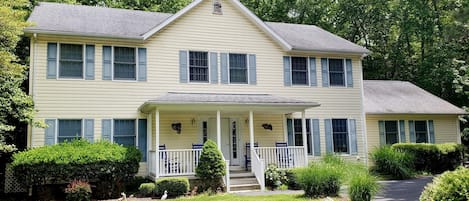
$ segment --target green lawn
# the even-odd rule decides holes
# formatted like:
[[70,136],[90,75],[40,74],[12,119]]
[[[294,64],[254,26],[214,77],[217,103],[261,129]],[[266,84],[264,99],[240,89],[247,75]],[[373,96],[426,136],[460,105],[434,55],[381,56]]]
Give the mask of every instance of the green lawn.
[[[216,195],[212,196],[205,195],[201,195],[193,197],[187,197],[176,199],[174,200],[177,201],[230,201],[322,201],[326,199],[322,198],[324,199],[312,199],[306,198],[301,195],[276,195],[254,196],[242,196],[231,194],[224,194],[220,195]],[[339,201],[345,199],[339,198],[334,198],[334,200]]]

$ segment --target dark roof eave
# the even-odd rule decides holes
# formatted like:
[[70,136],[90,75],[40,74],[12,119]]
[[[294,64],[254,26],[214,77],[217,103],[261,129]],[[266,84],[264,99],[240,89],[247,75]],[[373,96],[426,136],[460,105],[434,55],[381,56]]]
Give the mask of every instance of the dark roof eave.
[[424,112],[366,112],[365,110],[365,114],[368,115],[465,115],[469,114],[468,112],[438,112],[434,113]]
[[121,36],[102,34],[87,33],[81,32],[69,32],[50,30],[45,30],[37,29],[25,28],[23,33],[30,34],[48,34],[53,35],[68,36],[87,37],[96,37],[103,38],[120,39],[133,40],[137,41],[141,41],[145,40],[141,36],[137,37],[125,36]]
[[293,47],[291,51],[311,52],[320,53],[329,53],[346,54],[351,54],[363,56],[367,56],[368,55],[372,52],[366,49],[365,50],[367,51],[352,51],[334,50],[327,50],[309,49]]

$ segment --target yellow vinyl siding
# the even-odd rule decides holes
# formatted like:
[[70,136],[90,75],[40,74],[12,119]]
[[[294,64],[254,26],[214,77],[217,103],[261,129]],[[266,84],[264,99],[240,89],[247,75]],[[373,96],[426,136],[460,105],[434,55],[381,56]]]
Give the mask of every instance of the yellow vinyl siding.
[[458,136],[459,138],[457,127],[458,119],[457,115],[414,115],[410,114],[406,115],[394,115],[391,114],[387,115],[366,115],[367,134],[369,151],[376,147],[380,146],[379,137],[379,133],[378,120],[405,120],[405,131],[406,137],[405,141],[410,143],[409,134],[409,127],[408,120],[433,120],[434,124],[435,136],[435,143],[444,143],[451,142],[455,143],[458,142]]

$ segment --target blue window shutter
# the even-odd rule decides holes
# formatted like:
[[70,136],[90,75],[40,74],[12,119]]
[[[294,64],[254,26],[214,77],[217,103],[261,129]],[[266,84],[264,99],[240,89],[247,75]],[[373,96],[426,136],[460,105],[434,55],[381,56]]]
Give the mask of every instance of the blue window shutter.
[[409,135],[410,141],[411,143],[415,143],[416,141],[416,137],[415,132],[414,121],[412,120],[410,120],[408,121],[409,125]]
[[146,81],[147,79],[147,49],[145,48],[138,48],[138,81]]
[[317,86],[317,80],[316,63],[316,59],[314,57],[310,57],[309,59],[310,77],[310,86],[315,87]]
[[56,126],[56,120],[54,119],[45,119],[45,123],[49,126],[46,128],[45,129],[45,145],[51,145],[55,144],[55,140]]
[[326,58],[321,58],[321,64],[322,80],[322,86],[325,87],[329,87],[329,76],[328,59]]
[[211,83],[214,84],[218,84],[218,53],[214,52],[210,52],[210,75]]
[[347,82],[347,87],[353,87],[353,75],[352,60],[350,59],[346,59],[346,66]]
[[433,144],[435,143],[435,139],[434,124],[433,120],[428,120],[428,124],[429,136],[429,143],[433,143]]
[[110,46],[103,46],[103,60],[102,75],[102,79],[105,80],[111,80],[112,78],[112,47]]
[[324,119],[325,133],[326,151],[328,153],[333,153],[333,143],[332,124],[332,120],[330,119]]
[[57,73],[57,43],[48,43],[47,54],[47,79],[56,79]]
[[179,66],[180,82],[183,83],[187,83],[188,81],[188,52],[184,50],[180,50],[179,53]]
[[228,84],[228,54],[226,53],[221,53],[220,56],[221,74],[221,83],[224,84]]
[[95,78],[95,46],[93,45],[86,45],[86,49],[85,72],[85,79],[88,80],[94,80]]
[[113,142],[112,141],[111,137],[112,129],[112,119],[102,119],[102,139],[105,140]]
[[90,142],[93,143],[94,141],[94,119],[84,119],[84,138]]
[[294,146],[293,133],[293,123],[292,119],[287,119],[287,133],[288,145],[290,146]]
[[256,85],[257,83],[256,66],[256,55],[254,54],[249,54],[249,84],[252,85]]
[[385,122],[381,120],[379,121],[378,122],[379,132],[379,136],[380,146],[386,145],[385,129]]
[[319,156],[321,155],[320,140],[320,132],[319,123],[319,119],[312,119],[311,122],[312,125],[311,126],[313,135],[314,155],[315,156]]
[[144,163],[147,159],[147,119],[139,119],[138,122],[138,148],[142,153],[142,160]]
[[283,57],[284,73],[284,86],[291,86],[291,63],[290,56],[285,56]]
[[399,127],[400,137],[400,141],[398,142],[403,143],[407,142],[406,141],[405,130],[405,121],[403,120],[399,120]]
[[349,119],[349,126],[350,144],[350,154],[353,155],[357,155],[358,151],[357,142],[356,123],[356,120],[354,119]]

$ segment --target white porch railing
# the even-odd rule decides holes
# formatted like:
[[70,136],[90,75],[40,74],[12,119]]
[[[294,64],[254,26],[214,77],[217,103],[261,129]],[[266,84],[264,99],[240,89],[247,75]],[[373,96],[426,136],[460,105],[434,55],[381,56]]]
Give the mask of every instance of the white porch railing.
[[230,164],[229,160],[226,160],[223,155],[222,153],[222,158],[224,162],[225,160],[225,176],[223,177],[223,181],[226,187],[226,192],[230,192],[230,169],[229,171]]
[[264,160],[260,159],[255,150],[252,150],[251,155],[251,167],[252,171],[256,177],[261,189],[261,191],[264,191],[265,189],[265,164]]
[[279,168],[286,169],[306,166],[305,161],[305,152],[303,146],[291,146],[287,147],[255,147],[254,149],[257,154],[259,158],[264,160],[264,166],[266,169],[269,164],[275,164]]
[[155,159],[159,162],[155,164],[158,165],[158,176],[172,176],[191,175],[195,175],[195,171],[198,164],[200,155],[202,150],[200,149],[172,149],[168,150],[159,150],[159,156]]

